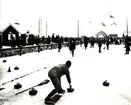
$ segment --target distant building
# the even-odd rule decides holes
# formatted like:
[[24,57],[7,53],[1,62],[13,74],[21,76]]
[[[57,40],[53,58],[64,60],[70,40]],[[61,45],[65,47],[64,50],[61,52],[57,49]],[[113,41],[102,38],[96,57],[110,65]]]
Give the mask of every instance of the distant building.
[[[20,28],[22,27],[21,26],[17,24],[10,24],[5,28],[3,29],[2,34],[2,45],[6,45],[4,46],[11,45],[13,41],[14,45],[24,44],[24,46],[27,40],[28,35],[29,37],[29,32],[27,29],[26,30],[24,26],[21,30]],[[22,43],[19,41],[22,40]]]
[[3,41],[3,45],[6,45],[11,44],[9,43],[13,40],[16,41],[14,40],[19,40],[19,32],[16,28],[12,27],[14,26],[10,24],[10,25],[5,28],[2,32]]
[[107,36],[114,38],[118,38],[118,35],[116,34],[110,34]]

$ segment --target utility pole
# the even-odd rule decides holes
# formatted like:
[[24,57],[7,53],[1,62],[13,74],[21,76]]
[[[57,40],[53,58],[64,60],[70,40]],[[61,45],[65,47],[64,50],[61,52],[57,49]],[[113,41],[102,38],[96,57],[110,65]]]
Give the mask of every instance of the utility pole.
[[79,19],[77,22],[77,35],[79,39]]
[[40,36],[40,19],[39,17],[38,24],[38,36]]
[[43,19],[39,18],[38,25],[38,36],[40,37],[42,33],[42,20]]
[[46,39],[47,37],[47,32],[48,30],[47,27],[48,29],[47,24],[47,20],[46,23]]
[[128,17],[126,20],[127,32],[127,37],[128,35]]

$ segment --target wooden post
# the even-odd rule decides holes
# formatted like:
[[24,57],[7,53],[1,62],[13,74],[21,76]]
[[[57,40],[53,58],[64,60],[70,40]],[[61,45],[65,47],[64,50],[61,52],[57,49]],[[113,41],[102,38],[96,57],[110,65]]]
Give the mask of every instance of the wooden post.
[[48,32],[47,27],[48,29],[47,24],[47,20],[46,23],[46,39],[47,37],[47,30]]
[[79,21],[77,21],[77,35],[79,39]]
[[128,35],[128,17],[126,20],[127,32],[127,37]]

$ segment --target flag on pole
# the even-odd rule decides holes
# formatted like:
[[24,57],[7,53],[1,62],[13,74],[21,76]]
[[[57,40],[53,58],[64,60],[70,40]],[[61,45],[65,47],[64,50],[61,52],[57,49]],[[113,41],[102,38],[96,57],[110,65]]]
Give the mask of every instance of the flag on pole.
[[102,21],[101,25],[105,27],[106,26]]
[[114,25],[118,25],[114,22],[113,23]]
[[113,26],[113,25],[117,26],[118,25],[114,22],[110,25]]
[[15,23],[16,25],[20,25],[20,23]]
[[110,18],[116,18],[114,16],[110,15]]

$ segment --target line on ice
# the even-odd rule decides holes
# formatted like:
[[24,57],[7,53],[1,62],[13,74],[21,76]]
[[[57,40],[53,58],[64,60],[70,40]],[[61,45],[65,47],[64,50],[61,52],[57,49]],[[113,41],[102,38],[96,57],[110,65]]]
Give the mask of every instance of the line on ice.
[[47,68],[48,67],[44,67],[44,68],[36,70],[32,72],[26,74],[19,77],[17,77],[13,79],[6,82],[2,83],[2,85],[9,84],[7,83],[12,82],[19,79],[27,76],[36,72],[37,70],[37,72]]

